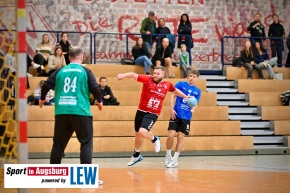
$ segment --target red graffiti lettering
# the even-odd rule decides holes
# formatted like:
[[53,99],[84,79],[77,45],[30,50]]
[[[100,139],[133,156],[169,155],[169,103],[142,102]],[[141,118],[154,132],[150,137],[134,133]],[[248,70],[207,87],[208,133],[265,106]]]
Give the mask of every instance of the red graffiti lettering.
[[[121,16],[118,20],[118,29],[119,33],[127,33],[131,34],[131,30],[132,30],[139,25],[139,21],[137,17],[130,15],[123,15],[125,16]],[[125,22],[129,22],[133,24],[129,25],[131,26],[124,29],[123,28]],[[130,37],[132,40],[136,40],[138,38],[134,36],[130,36]],[[123,38],[122,35],[119,36],[120,40],[124,39]]]
[[215,27],[216,33],[218,37],[219,41],[221,41],[221,38],[226,35],[231,36],[241,36],[245,34],[243,33],[248,33],[246,26],[242,23],[237,23],[239,24],[232,24],[232,26],[226,27],[222,27],[221,32],[217,24],[215,24]]
[[135,2],[147,3],[146,2],[146,0],[135,0]]
[[[87,32],[88,30],[88,25],[83,21],[73,21],[72,24],[75,24],[77,28],[78,31],[81,32]],[[82,26],[86,27],[85,28],[85,30],[82,29]]]
[[107,23],[109,19],[107,18],[100,18],[98,23],[100,26],[100,27],[104,28],[108,28],[114,26],[111,24],[107,24]]
[[[180,0],[178,0],[178,2],[176,3],[181,4],[189,4],[189,2],[184,2]],[[193,0],[193,2],[194,2],[194,1]]]
[[206,38],[193,38],[194,43],[207,43],[208,41],[208,39]]

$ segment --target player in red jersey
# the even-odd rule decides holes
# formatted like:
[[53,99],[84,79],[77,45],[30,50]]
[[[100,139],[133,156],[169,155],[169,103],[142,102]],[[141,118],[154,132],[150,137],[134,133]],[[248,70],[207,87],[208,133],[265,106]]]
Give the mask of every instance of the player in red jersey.
[[139,82],[143,83],[143,86],[140,100],[137,112],[135,118],[135,147],[133,155],[130,162],[126,165],[131,166],[144,159],[140,153],[141,148],[145,139],[151,140],[154,145],[156,154],[161,150],[160,138],[158,136],[154,136],[150,130],[158,118],[162,109],[162,104],[168,91],[172,92],[176,95],[188,99],[188,97],[181,91],[173,86],[172,83],[163,80],[165,74],[164,67],[156,67],[152,76],[137,74],[132,72],[120,74],[116,75],[118,79],[121,80],[125,78],[134,78]]

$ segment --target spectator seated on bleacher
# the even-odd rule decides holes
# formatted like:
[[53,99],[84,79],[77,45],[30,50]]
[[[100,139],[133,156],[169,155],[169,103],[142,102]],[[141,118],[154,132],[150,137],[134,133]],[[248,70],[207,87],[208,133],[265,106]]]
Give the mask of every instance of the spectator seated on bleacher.
[[103,105],[114,105],[118,106],[120,104],[114,96],[112,91],[110,87],[108,86],[107,85],[107,78],[105,77],[100,77],[99,82],[101,90],[102,96]]
[[54,54],[49,57],[48,64],[49,71],[48,73],[49,77],[52,73],[58,69],[63,67],[66,66],[66,61],[64,55],[63,56],[61,47],[56,47],[54,51]]
[[263,79],[263,75],[261,69],[257,66],[259,65],[254,62],[254,55],[253,50],[251,44],[250,40],[246,41],[245,45],[242,51],[241,52],[241,58],[242,64],[248,71],[248,73],[247,78],[250,79],[252,78],[252,75],[253,69],[256,69],[258,73],[260,79]]
[[[41,96],[41,89],[45,80],[41,80],[39,83],[39,84],[35,90],[34,91],[34,105],[39,105],[39,101]],[[46,103],[45,101],[44,105],[54,105],[54,92],[53,90],[49,90],[49,91],[46,96]]]
[[150,55],[148,51],[143,43],[143,40],[140,36],[136,41],[136,43],[132,49],[132,54],[134,58],[134,63],[138,65],[144,65],[145,71],[148,76],[150,72],[149,70],[149,67],[153,65],[150,59]]
[[260,42],[255,42],[255,49],[256,47],[254,54],[254,60],[257,65],[258,63],[258,67],[261,69],[267,69],[268,72],[271,79],[276,79],[276,77],[273,71],[272,66],[273,68],[276,64],[277,66],[277,57],[271,58],[269,61],[269,57],[265,49],[262,47]]

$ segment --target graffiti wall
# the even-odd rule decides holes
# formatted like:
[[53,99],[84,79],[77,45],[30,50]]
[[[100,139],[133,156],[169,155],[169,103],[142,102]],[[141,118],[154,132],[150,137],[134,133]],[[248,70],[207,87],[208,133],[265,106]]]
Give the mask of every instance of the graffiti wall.
[[[193,27],[192,34],[194,41],[194,47],[191,52],[193,63],[198,69],[221,69],[221,38],[224,36],[250,36],[246,29],[253,19],[256,12],[260,12],[262,16],[262,21],[266,27],[266,35],[268,32],[268,28],[272,21],[271,15],[277,12],[288,36],[289,30],[289,22],[290,0],[27,0],[27,29],[32,30],[59,31],[67,31],[101,33],[96,35],[96,43],[95,41],[96,52],[95,56],[97,61],[113,61],[120,60],[126,51],[126,40],[129,44],[129,52],[134,44],[139,32],[142,20],[146,17],[149,11],[155,11],[156,19],[160,18],[164,18],[166,22],[166,26],[170,28],[171,32],[177,34],[177,29],[181,14],[186,12],[189,16]],[[37,42],[41,40],[41,36],[35,34],[29,37],[30,50],[34,50],[33,39]],[[2,12],[12,12],[6,9],[12,1],[6,0],[6,4],[0,6]],[[75,44],[80,45],[85,41],[80,32]],[[227,61],[232,61],[232,54],[227,54],[224,59]],[[129,35],[127,41],[126,36],[118,35],[114,33],[127,33],[135,35]],[[5,29],[5,23],[1,16],[1,29]],[[13,17],[13,14],[5,13],[6,17]],[[57,39],[52,35],[53,42]],[[177,47],[174,54],[178,53]]]

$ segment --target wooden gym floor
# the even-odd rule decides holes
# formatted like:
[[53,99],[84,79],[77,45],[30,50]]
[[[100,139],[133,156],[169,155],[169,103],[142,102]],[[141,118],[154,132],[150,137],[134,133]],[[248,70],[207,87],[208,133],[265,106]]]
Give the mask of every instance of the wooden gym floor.
[[[221,192],[224,193],[239,193],[243,192],[252,193],[290,193],[290,155],[252,155],[250,156],[197,156],[179,157],[179,167],[168,169],[164,167],[164,157],[144,157],[144,160],[131,167],[127,167],[126,165],[130,158],[94,158],[94,163],[99,164],[100,170],[100,178],[105,183],[97,189],[30,189],[28,193],[93,193],[97,192],[112,193],[178,193],[196,192],[217,193]],[[35,164],[45,164],[49,163],[49,159],[30,159],[28,163]],[[70,158],[63,159],[63,164],[79,163],[79,159]],[[3,191],[0,188],[0,192],[17,192],[16,190],[6,189]]]

